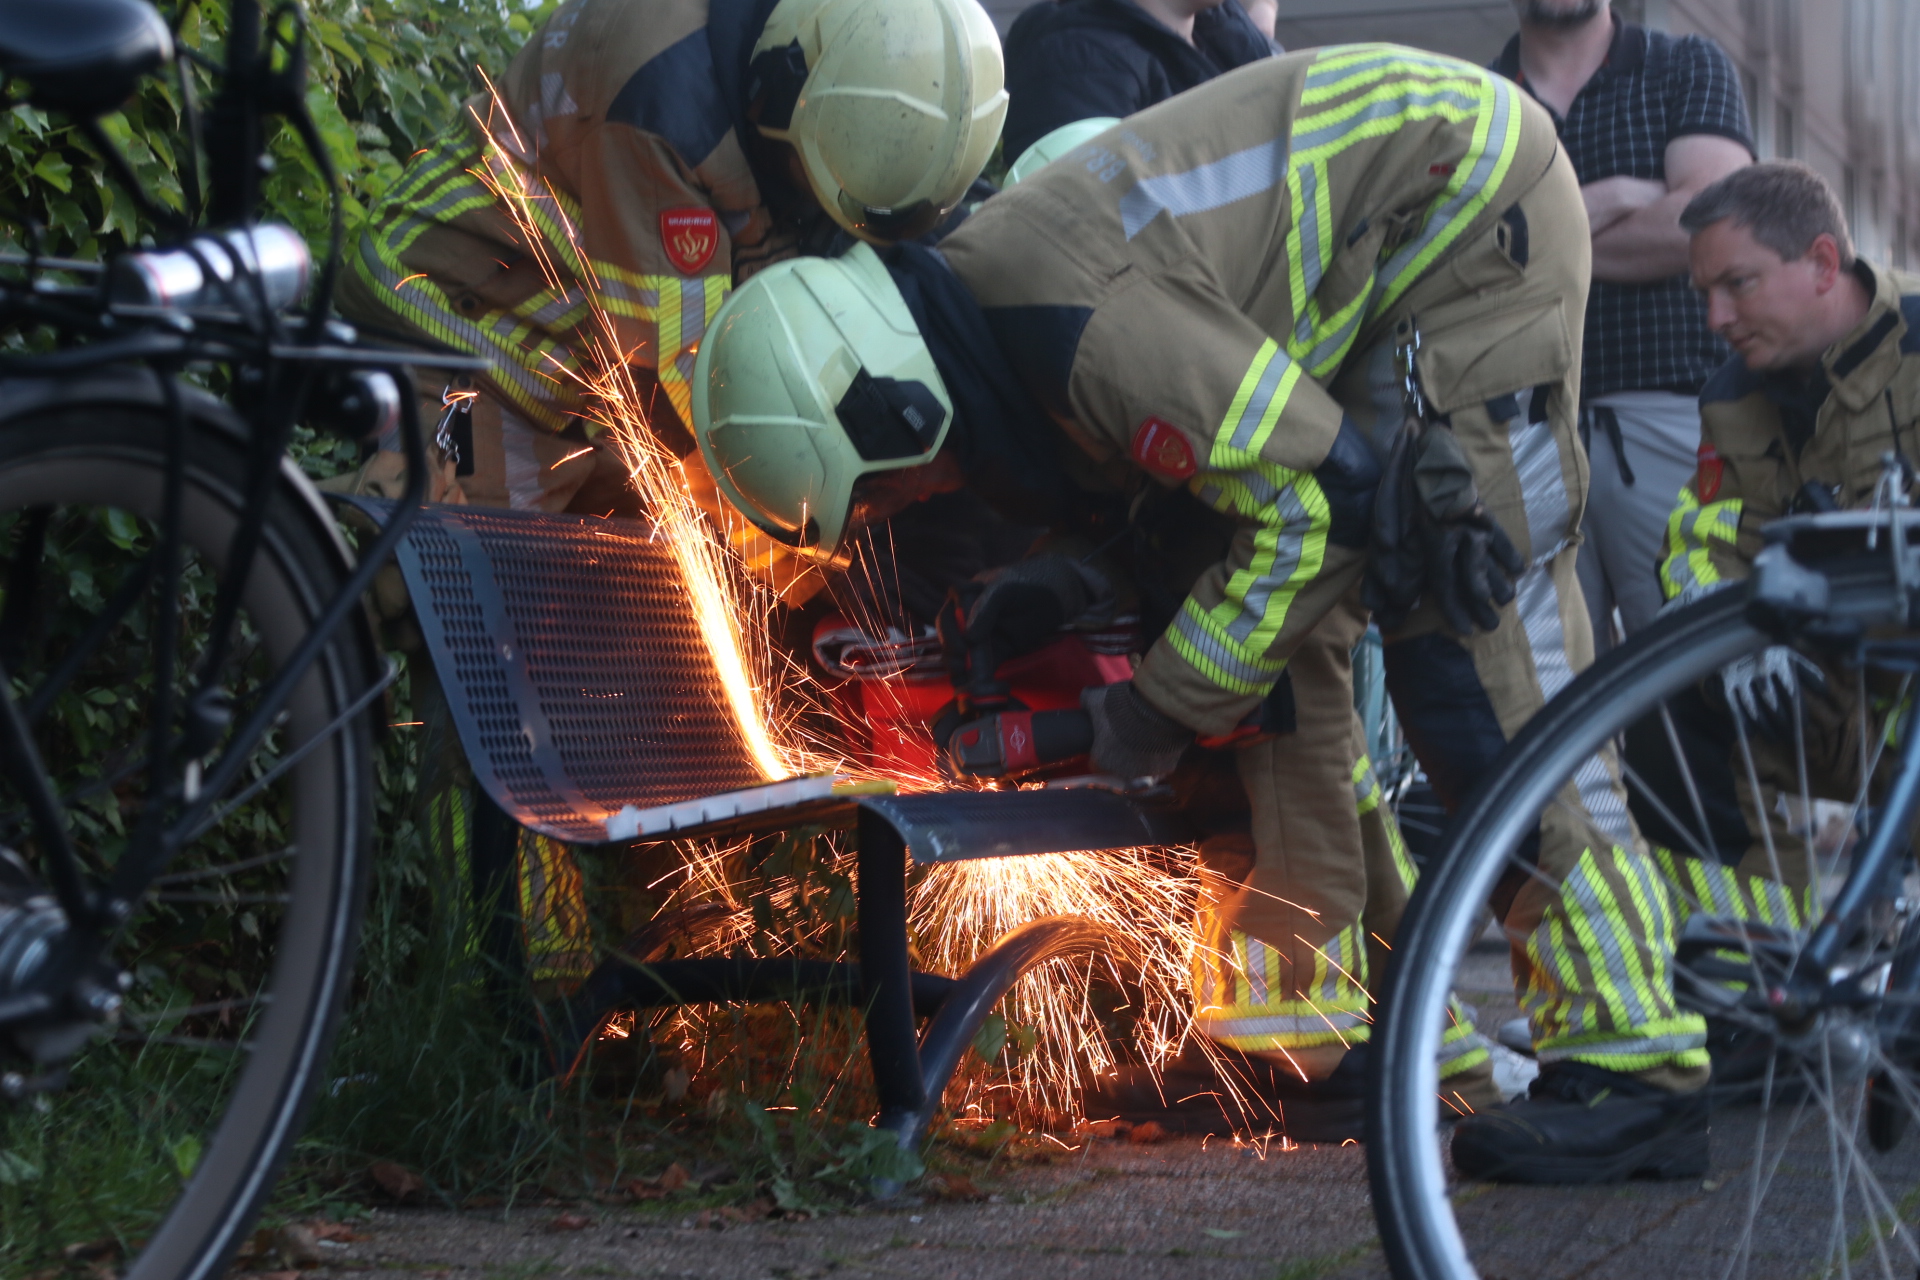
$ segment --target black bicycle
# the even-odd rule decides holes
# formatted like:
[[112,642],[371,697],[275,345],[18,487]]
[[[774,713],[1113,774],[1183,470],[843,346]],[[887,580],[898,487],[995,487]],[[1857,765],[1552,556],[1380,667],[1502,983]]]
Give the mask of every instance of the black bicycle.
[[[0,1271],[18,1275],[51,1258],[120,1258],[139,1280],[194,1280],[219,1274],[245,1238],[314,1097],[351,971],[371,833],[375,711],[392,676],[369,631],[360,598],[422,499],[425,454],[408,365],[476,366],[472,359],[369,341],[329,315],[342,231],[337,183],[304,103],[303,15],[290,3],[264,16],[254,0],[234,0],[223,62],[183,49],[145,0],[0,3],[0,71],[28,102],[72,117],[168,242],[103,264],[48,258],[35,251],[0,258],[0,325],[19,339],[0,368],[0,952],[0,1100],[0,1203]],[[364,440],[395,432],[411,465],[407,501],[357,561],[286,448],[298,423]],[[148,76],[172,66],[190,134],[205,146],[205,184],[192,145],[184,146],[185,217],[147,197],[99,122]],[[253,221],[270,119],[286,119],[334,190],[331,243],[317,270],[291,229]],[[193,98],[190,58],[217,72],[218,91],[203,112]]]
[[[1920,514],[1907,508],[1905,464],[1890,456],[1874,510],[1798,516],[1772,524],[1750,580],[1673,611],[1572,681],[1528,725],[1454,824],[1446,852],[1428,866],[1396,941],[1396,961],[1376,1029],[1369,1165],[1377,1220],[1395,1275],[1424,1278],[1484,1276],[1912,1277],[1920,1267],[1920,1144],[1903,1140],[1920,1100],[1920,902],[1911,843],[1920,806],[1920,722],[1914,718],[1914,675],[1920,671]],[[1445,1125],[1461,1110],[1435,1064],[1447,1020],[1466,1009],[1515,1087],[1527,1028],[1555,1017],[1552,992],[1513,985],[1509,969],[1547,968],[1576,923],[1551,913],[1535,929],[1515,928],[1513,903],[1538,890],[1642,922],[1649,946],[1595,928],[1582,938],[1587,993],[1628,1020],[1666,1011],[1670,1048],[1706,1047],[1712,1059],[1710,1131],[1641,1181],[1582,1187],[1471,1182],[1456,1175]],[[1584,837],[1595,864],[1555,875],[1534,850],[1543,822]],[[1616,1034],[1566,1025],[1563,1044],[1603,1054]]]

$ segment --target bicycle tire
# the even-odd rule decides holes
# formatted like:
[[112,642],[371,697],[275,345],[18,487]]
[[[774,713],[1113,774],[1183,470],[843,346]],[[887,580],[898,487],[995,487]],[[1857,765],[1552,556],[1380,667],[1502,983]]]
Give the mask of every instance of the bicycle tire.
[[[1442,855],[1425,868],[1395,940],[1394,958],[1376,1020],[1368,1108],[1368,1169],[1375,1214],[1389,1267],[1399,1280],[1462,1280],[1479,1274],[1462,1229],[1438,1135],[1441,1117],[1436,1060],[1446,1001],[1508,858],[1577,767],[1670,696],[1693,687],[1721,666],[1773,643],[1745,620],[1745,591],[1718,592],[1651,625],[1578,676],[1529,721],[1455,818]],[[1844,566],[1830,575],[1837,612],[1887,598],[1892,582],[1883,558]],[[1476,1218],[1476,1239],[1490,1254],[1503,1247]],[[1662,1272],[1676,1260],[1646,1260],[1639,1274]],[[1772,1173],[1756,1184],[1762,1197],[1771,1189]],[[1548,1274],[1544,1256],[1532,1274]]]
[[[130,1280],[206,1280],[223,1272],[273,1186],[319,1080],[351,976],[372,824],[372,739],[366,713],[341,718],[369,688],[368,654],[349,626],[324,648],[286,707],[285,742],[299,744],[325,735],[274,784],[291,814],[281,917],[264,988],[242,1010],[257,1010],[231,1090],[182,1187],[128,1267]],[[14,398],[17,409],[0,422],[0,514],[31,507],[115,509],[152,519],[160,508],[168,421],[149,384],[130,395],[92,400],[85,389],[47,396],[44,387]],[[343,582],[346,553],[296,469],[282,462],[242,603],[271,670],[293,651]],[[186,546],[218,571],[241,511],[248,461],[241,425],[216,402],[188,393],[181,528]]]

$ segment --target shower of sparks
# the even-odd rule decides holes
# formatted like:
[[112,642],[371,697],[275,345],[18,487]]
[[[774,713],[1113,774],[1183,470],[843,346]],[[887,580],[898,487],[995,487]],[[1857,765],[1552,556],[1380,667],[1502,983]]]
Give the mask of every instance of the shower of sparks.
[[[1193,1043],[1212,1054],[1211,1043],[1193,1034],[1189,988],[1196,947],[1197,859],[1192,850],[1113,850],[982,860],[934,867],[921,874],[911,889],[910,925],[920,966],[940,973],[960,974],[1009,930],[1046,916],[1090,919],[1109,939],[1101,954],[1054,960],[1022,977],[1003,1007],[1013,1034],[991,1068],[974,1060],[957,1075],[950,1102],[957,1113],[983,1110],[1041,1124],[1070,1124],[1081,1117],[1080,1088],[1090,1077],[1110,1073],[1123,1055],[1111,1041],[1091,999],[1093,981],[1104,972],[1129,1001],[1133,1059],[1157,1066]],[[476,118],[490,145],[473,174],[496,194],[555,296],[583,299],[591,321],[577,330],[577,369],[554,366],[553,377],[575,383],[591,416],[614,440],[653,524],[653,538],[669,548],[681,576],[691,613],[714,661],[720,695],[753,762],[770,782],[803,773],[862,771],[847,763],[847,744],[808,735],[804,711],[844,713],[802,668],[776,650],[768,626],[776,596],[749,568],[739,547],[752,536],[720,502],[701,503],[711,481],[690,472],[655,436],[601,285],[565,208],[526,163],[531,154],[494,92],[493,120]],[[694,954],[778,954],[804,945],[805,939],[767,937],[732,877],[744,846],[690,843],[671,896],[676,903],[725,902],[732,911],[693,942]],[[704,1011],[682,1009],[666,1016],[687,1051],[703,1043]],[[906,791],[971,785],[940,776],[905,776],[891,766],[882,772]],[[769,906],[807,918],[809,887],[800,883]],[[547,236],[554,226],[570,242],[564,271]],[[882,696],[903,697],[903,676],[877,682]],[[842,848],[834,871],[850,879],[853,857]]]

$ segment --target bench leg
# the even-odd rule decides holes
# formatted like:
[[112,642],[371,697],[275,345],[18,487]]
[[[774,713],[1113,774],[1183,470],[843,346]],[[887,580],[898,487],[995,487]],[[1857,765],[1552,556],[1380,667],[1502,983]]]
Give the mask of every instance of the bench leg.
[[899,833],[883,817],[863,808],[858,821],[858,915],[861,967],[867,1004],[865,1020],[868,1045],[880,1106],[878,1127],[896,1131],[904,1148],[917,1144],[927,1102],[922,1081],[911,992],[911,973],[906,927],[906,845]]

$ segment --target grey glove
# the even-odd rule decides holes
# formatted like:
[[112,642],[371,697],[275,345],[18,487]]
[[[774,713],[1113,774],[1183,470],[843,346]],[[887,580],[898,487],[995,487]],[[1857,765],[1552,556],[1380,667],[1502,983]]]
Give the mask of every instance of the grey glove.
[[996,659],[1002,660],[1030,652],[1051,640],[1063,627],[1098,626],[1110,621],[1116,600],[1113,589],[1102,574],[1079,561],[1060,554],[1050,553],[1029,557],[994,573],[979,596],[965,610],[965,637],[970,644],[990,643]]
[[1096,770],[1129,780],[1160,777],[1173,772],[1196,733],[1163,714],[1139,695],[1130,681],[1083,690],[1080,703],[1091,719],[1093,728],[1091,759]]
[[1759,734],[1774,740],[1788,739],[1794,731],[1795,691],[1817,694],[1826,691],[1825,676],[1817,664],[1788,646],[1776,645],[1733,661],[1720,671],[1720,682],[1728,705],[1747,723],[1752,725]]

